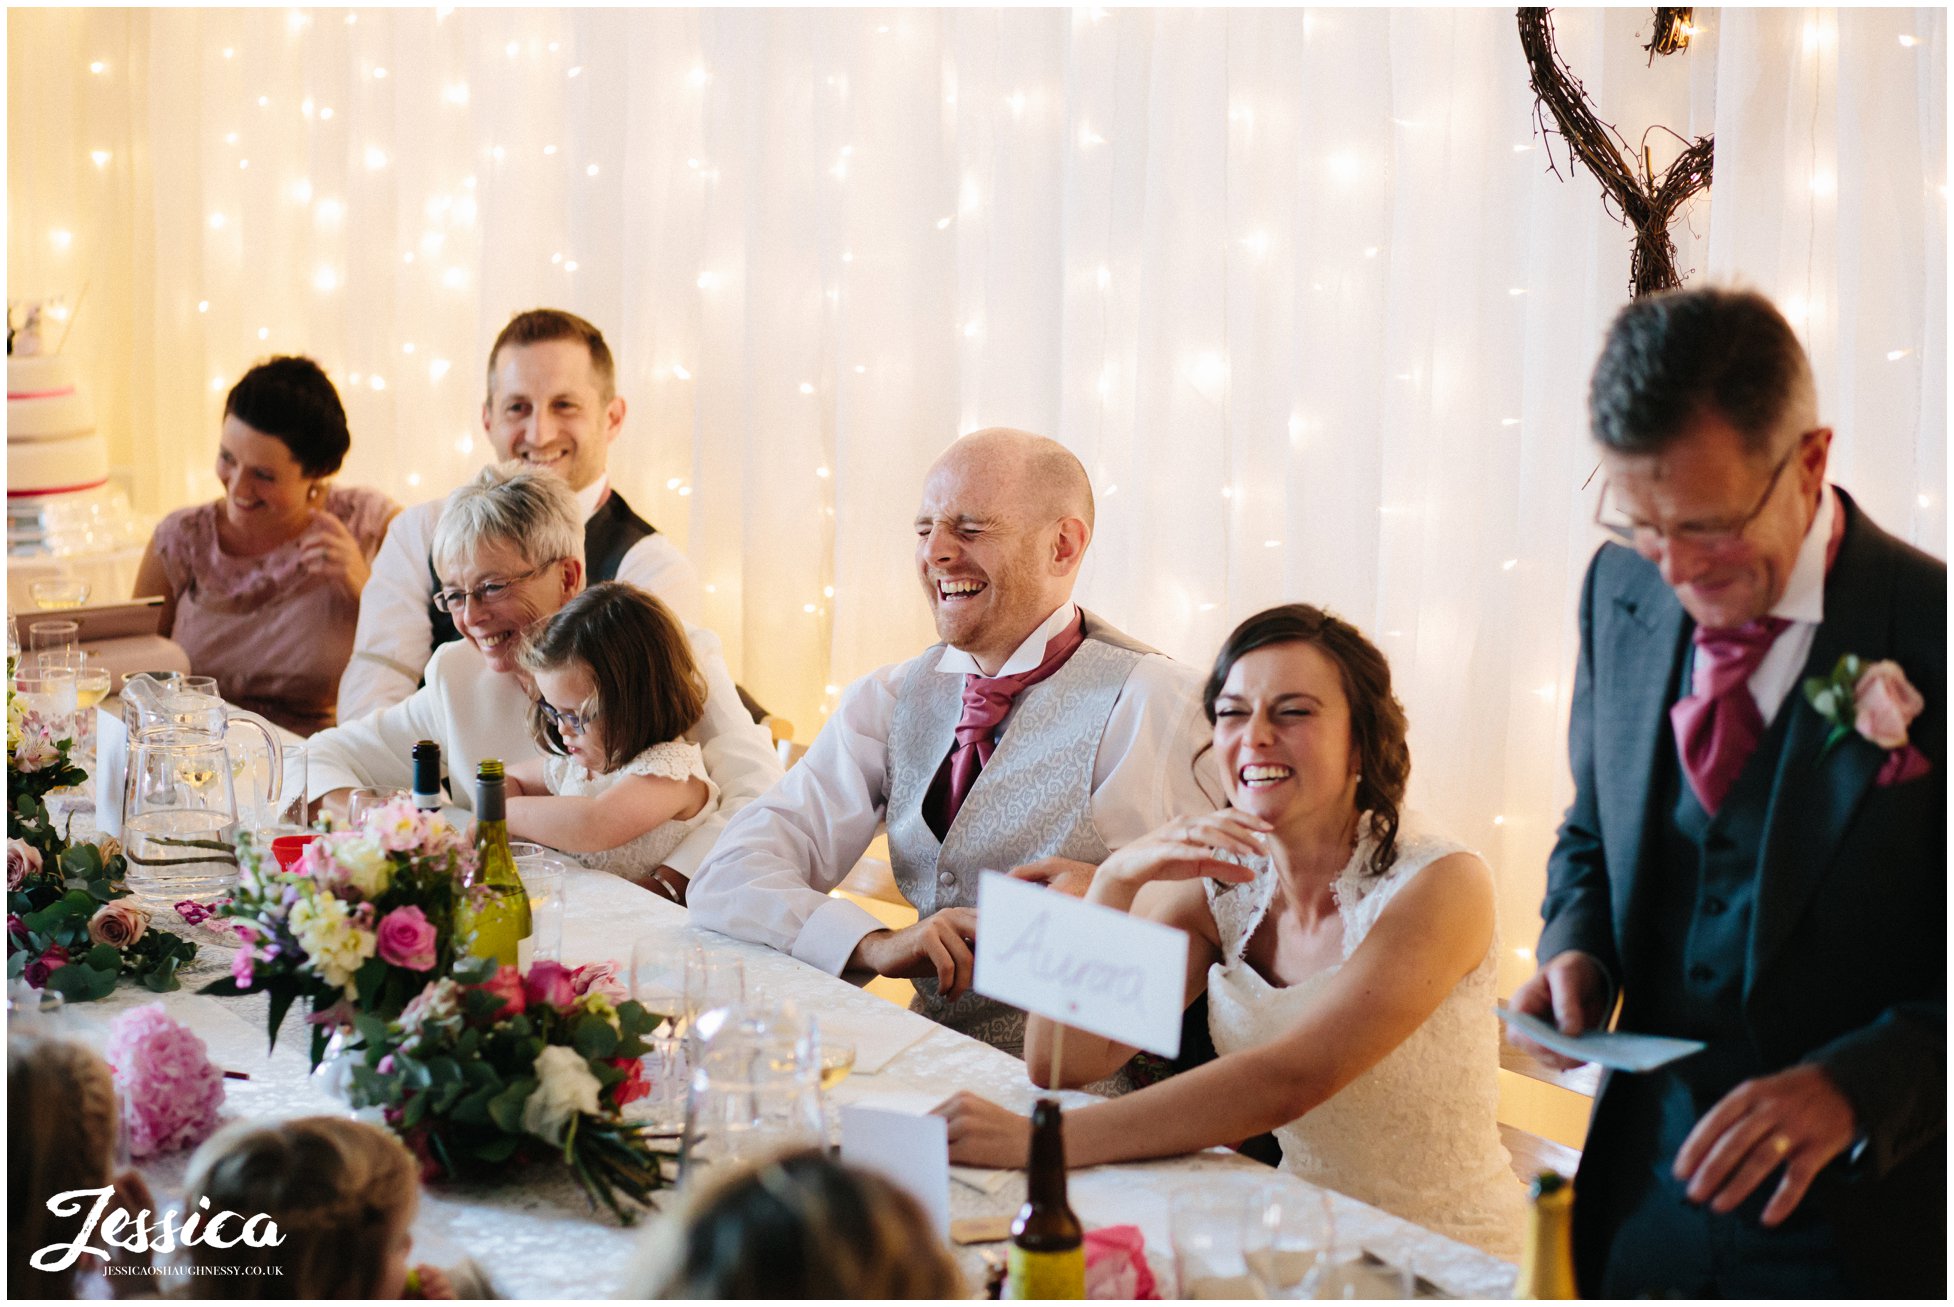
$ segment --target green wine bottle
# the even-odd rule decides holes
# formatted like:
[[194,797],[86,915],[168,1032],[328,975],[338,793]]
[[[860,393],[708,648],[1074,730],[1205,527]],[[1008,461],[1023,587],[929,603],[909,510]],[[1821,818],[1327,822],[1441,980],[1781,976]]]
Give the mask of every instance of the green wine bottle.
[[521,941],[528,939],[533,930],[529,899],[510,851],[506,820],[506,795],[503,763],[498,759],[483,759],[478,766],[475,847],[478,864],[459,916],[469,952],[476,957],[493,957],[502,967],[518,966]]

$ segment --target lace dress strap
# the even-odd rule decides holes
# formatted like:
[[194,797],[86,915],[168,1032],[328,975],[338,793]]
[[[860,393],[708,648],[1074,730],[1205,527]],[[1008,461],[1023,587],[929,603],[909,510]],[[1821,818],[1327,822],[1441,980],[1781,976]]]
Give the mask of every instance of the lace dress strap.
[[1272,901],[1274,880],[1268,859],[1238,856],[1225,852],[1217,852],[1217,860],[1232,861],[1256,872],[1256,880],[1236,885],[1224,884],[1211,878],[1203,880],[1209,906],[1216,924],[1222,955],[1222,965],[1231,966],[1240,959],[1244,948],[1259,926]]
[[619,774],[643,775],[679,781],[695,778],[707,780],[701,747],[691,741],[680,739],[653,744],[619,769]]
[[1357,851],[1337,883],[1336,892],[1346,920],[1344,955],[1347,959],[1361,943],[1386,907],[1422,869],[1451,854],[1471,851],[1466,846],[1433,832],[1407,813],[1401,823],[1392,864],[1381,876],[1370,873],[1369,860],[1375,843],[1368,826]]

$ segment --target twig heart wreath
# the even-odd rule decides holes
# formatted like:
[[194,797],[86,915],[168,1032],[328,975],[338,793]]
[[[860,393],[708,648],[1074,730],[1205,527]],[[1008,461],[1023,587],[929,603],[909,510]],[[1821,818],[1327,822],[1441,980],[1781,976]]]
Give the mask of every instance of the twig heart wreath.
[[[1645,130],[1639,154],[1615,127],[1600,120],[1581,85],[1561,59],[1555,46],[1549,8],[1522,8],[1517,11],[1519,34],[1536,100],[1535,119],[1544,140],[1550,130],[1558,133],[1569,147],[1570,163],[1576,158],[1601,182],[1605,201],[1636,234],[1630,281],[1632,298],[1681,285],[1675,263],[1675,245],[1668,231],[1671,219],[1695,194],[1711,185],[1713,137],[1696,138],[1659,176],[1654,175],[1651,153],[1646,143],[1649,132],[1663,130],[1683,142],[1686,138],[1663,126]],[[1651,58],[1684,48],[1691,32],[1689,8],[1655,9],[1655,35],[1647,48]],[[1561,174],[1548,147],[1548,167],[1558,178]]]

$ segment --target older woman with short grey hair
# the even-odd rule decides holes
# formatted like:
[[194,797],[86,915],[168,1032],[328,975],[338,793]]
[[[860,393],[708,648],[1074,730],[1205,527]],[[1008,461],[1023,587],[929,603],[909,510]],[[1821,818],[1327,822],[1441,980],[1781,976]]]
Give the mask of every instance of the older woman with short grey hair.
[[[328,810],[338,810],[352,787],[405,788],[411,784],[411,749],[422,738],[440,743],[453,802],[473,810],[476,767],[486,757],[513,763],[538,756],[527,722],[534,688],[515,657],[525,631],[560,608],[584,586],[583,524],[576,496],[561,479],[513,461],[487,468],[451,499],[434,534],[432,555],[439,585],[433,601],[454,619],[463,640],[440,647],[427,667],[423,686],[406,700],[372,715],[314,736],[309,743],[309,789]],[[781,772],[766,732],[745,713],[712,633],[688,627],[695,660],[708,683],[705,712],[692,734],[703,750],[708,773],[722,791],[721,808],[669,856],[656,885],[675,898],[729,816],[777,780]]]

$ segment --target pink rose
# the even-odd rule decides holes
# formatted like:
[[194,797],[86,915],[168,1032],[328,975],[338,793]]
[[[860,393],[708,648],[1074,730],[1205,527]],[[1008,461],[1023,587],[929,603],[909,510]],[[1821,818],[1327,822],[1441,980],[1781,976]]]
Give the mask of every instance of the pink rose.
[[1908,725],[1924,709],[1924,699],[1910,683],[1896,661],[1884,660],[1866,667],[1854,686],[1853,699],[1856,714],[1855,729],[1872,743],[1889,750],[1902,748],[1908,744]]
[[131,1156],[138,1159],[196,1145],[215,1131],[225,1094],[222,1072],[210,1062],[203,1040],[168,1017],[161,1003],[130,1009],[112,1022],[106,1053],[125,1110]]
[[574,1006],[579,995],[568,969],[555,962],[544,961],[533,964],[524,980],[525,993],[530,1004],[542,1004],[565,1011]]
[[580,996],[594,991],[612,1002],[613,1006],[626,1002],[630,995],[626,985],[617,977],[621,965],[614,960],[577,967],[571,974],[571,981],[574,992]]
[[20,839],[9,839],[7,845],[7,863],[8,887],[10,891],[20,889],[29,875],[39,875],[42,868],[42,857],[38,850]]
[[493,1021],[522,1014],[525,1006],[523,980],[513,966],[499,966],[488,979],[474,988],[493,994],[503,1000],[503,1005],[491,1015]]
[[104,904],[89,921],[87,929],[90,939],[97,944],[105,944],[124,952],[142,937],[149,923],[151,914],[146,910],[125,899]]
[[377,951],[383,962],[413,971],[429,971],[435,966],[437,958],[437,930],[419,907],[410,905],[395,909],[379,921]]

